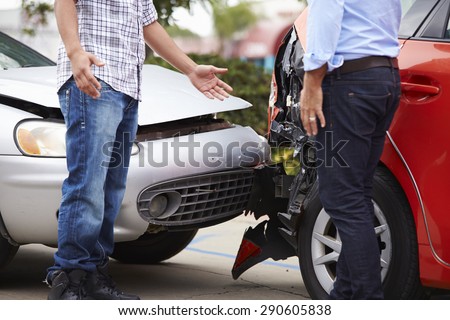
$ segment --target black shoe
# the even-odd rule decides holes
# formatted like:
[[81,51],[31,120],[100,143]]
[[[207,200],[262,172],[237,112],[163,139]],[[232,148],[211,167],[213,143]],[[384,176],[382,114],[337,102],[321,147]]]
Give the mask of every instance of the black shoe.
[[140,300],[139,296],[125,293],[117,289],[115,283],[112,279],[110,275],[108,274],[107,265],[101,267],[97,267],[97,272],[89,274],[87,283],[86,288],[89,299],[104,300]]
[[83,270],[77,269],[71,270],[60,270],[56,271],[52,276],[51,284],[51,288],[50,292],[48,296],[48,300],[83,300],[87,299],[84,287],[87,277],[87,272]]

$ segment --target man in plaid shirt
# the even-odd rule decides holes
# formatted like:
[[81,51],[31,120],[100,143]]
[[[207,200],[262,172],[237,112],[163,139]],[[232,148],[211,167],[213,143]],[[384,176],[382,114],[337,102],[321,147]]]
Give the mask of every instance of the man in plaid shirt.
[[[47,281],[51,286],[48,299],[113,299],[118,300],[139,299],[139,297],[118,290],[107,271],[108,256],[113,252],[113,228],[125,191],[126,179],[131,150],[137,128],[138,103],[141,97],[140,88],[146,43],[159,55],[188,77],[193,85],[209,98],[224,100],[233,89],[215,75],[225,73],[226,69],[203,65],[198,65],[179,49],[167,33],[157,21],[157,14],[152,0],[55,0],[55,13],[63,45],[59,48],[57,74],[58,92],[61,108],[67,127],[66,139],[68,176],[62,187],[63,194],[58,219],[58,249],[55,255],[55,264],[48,269]],[[120,148],[120,153],[103,154],[102,145],[112,141]],[[101,163],[116,163],[121,160],[122,165],[106,167]]]

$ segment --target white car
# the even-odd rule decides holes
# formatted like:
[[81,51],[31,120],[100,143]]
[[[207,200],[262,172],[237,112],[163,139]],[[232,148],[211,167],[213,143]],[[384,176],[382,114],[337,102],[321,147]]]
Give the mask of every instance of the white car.
[[[246,207],[253,184],[254,169],[270,158],[266,140],[250,128],[229,123],[213,115],[218,112],[231,111],[250,107],[250,103],[233,96],[224,101],[209,100],[196,90],[182,74],[152,65],[145,65],[143,73],[143,100],[139,107],[139,127],[131,161],[126,194],[115,227],[116,248],[113,257],[123,262],[138,263],[155,263],[171,257],[186,247],[199,228],[223,222],[241,214]],[[65,156],[65,128],[56,93],[56,67],[52,61],[4,34],[0,33],[0,184],[0,266],[6,265],[21,245],[36,243],[57,246],[57,222],[62,183],[67,175]]]

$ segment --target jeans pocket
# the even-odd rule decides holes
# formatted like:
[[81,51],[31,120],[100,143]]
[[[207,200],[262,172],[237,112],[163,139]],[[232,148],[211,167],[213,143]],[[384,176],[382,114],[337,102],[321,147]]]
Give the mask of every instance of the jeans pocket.
[[391,98],[391,93],[389,92],[377,95],[359,94],[361,93],[350,92],[348,95],[350,111],[351,111],[354,128],[358,134],[365,136],[375,133],[379,119],[383,118],[385,114],[387,106],[388,106]]
[[329,92],[323,92],[323,101],[322,106],[323,104],[323,110],[322,110],[325,120],[326,124],[326,128],[332,128],[333,124],[332,111],[331,100],[331,96]]
[[58,94],[60,106],[60,108],[66,123],[68,123],[69,119],[70,109],[70,105],[71,87],[69,86],[60,90]]
[[101,86],[100,91],[99,89],[100,94],[104,93],[115,92],[115,91],[112,87],[112,86],[102,80],[98,78],[97,79]]

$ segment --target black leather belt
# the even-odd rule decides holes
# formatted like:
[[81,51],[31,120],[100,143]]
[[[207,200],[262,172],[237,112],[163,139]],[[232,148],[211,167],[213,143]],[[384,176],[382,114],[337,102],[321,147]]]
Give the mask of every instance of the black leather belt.
[[398,58],[393,58],[382,56],[370,56],[363,58],[345,61],[342,66],[333,70],[330,74],[339,74],[337,73],[343,74],[347,73],[360,71],[372,68],[381,67],[390,67],[398,69]]

